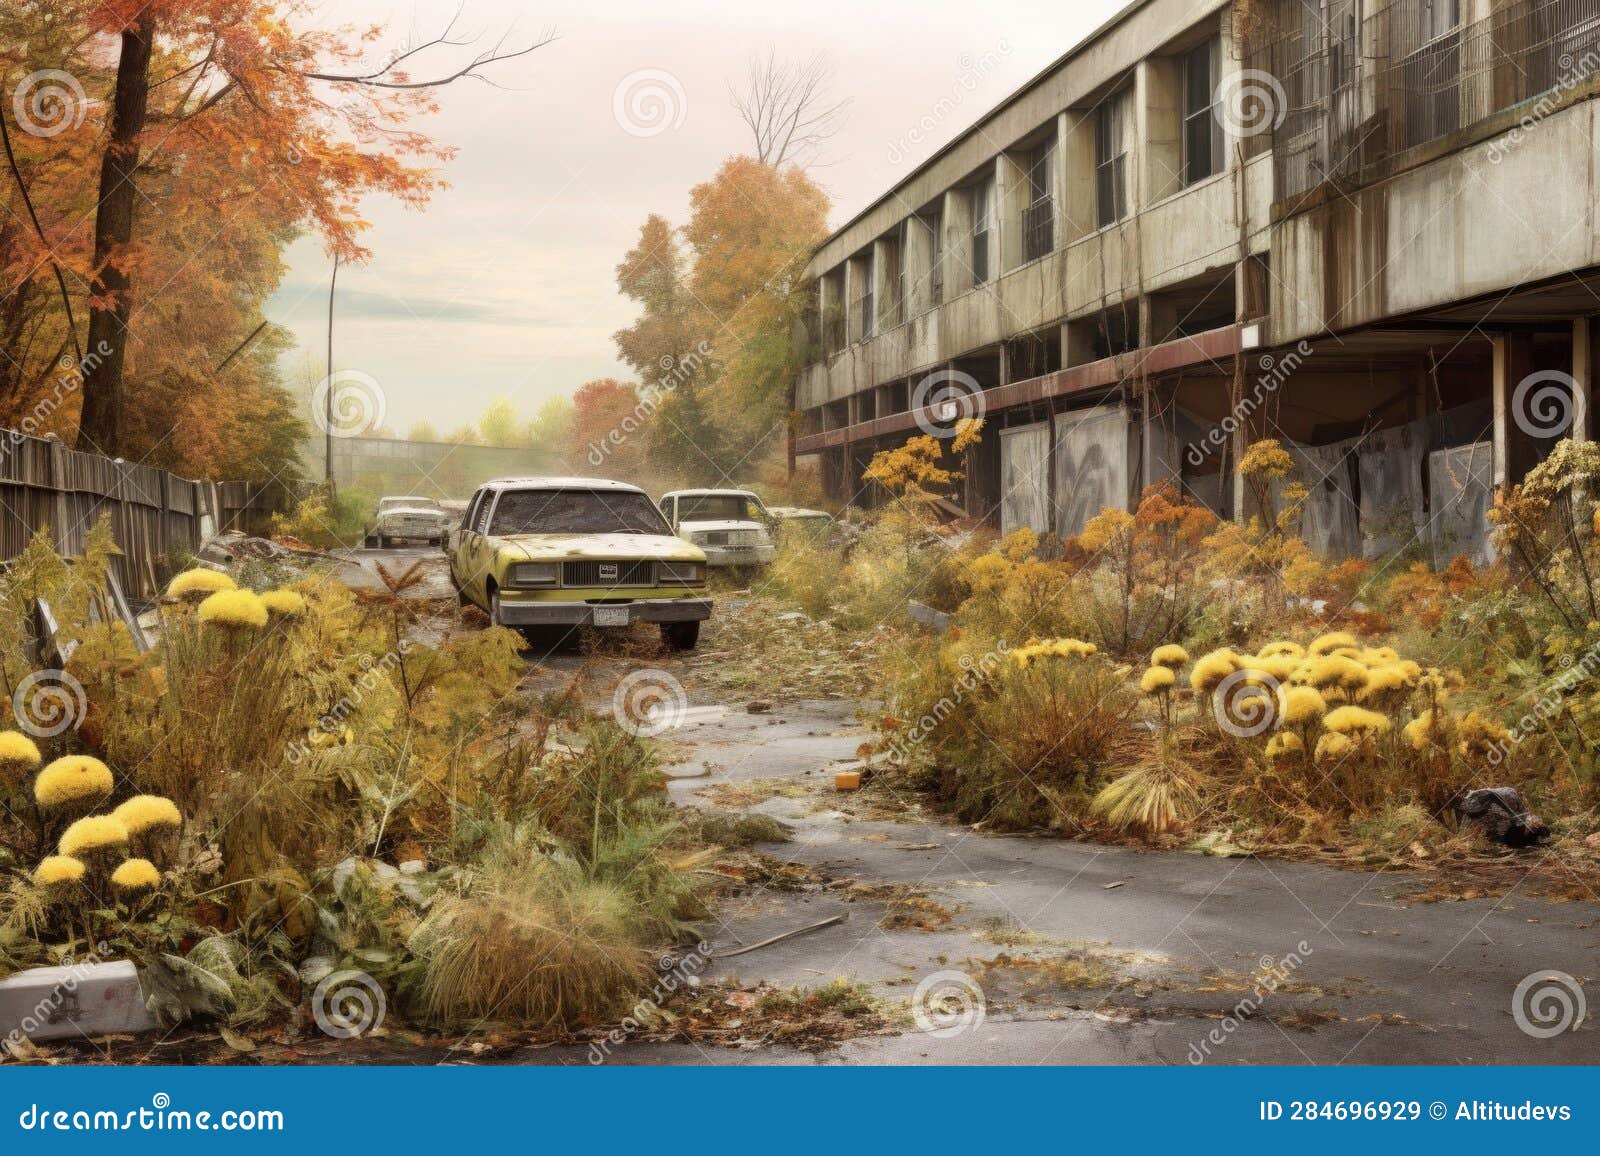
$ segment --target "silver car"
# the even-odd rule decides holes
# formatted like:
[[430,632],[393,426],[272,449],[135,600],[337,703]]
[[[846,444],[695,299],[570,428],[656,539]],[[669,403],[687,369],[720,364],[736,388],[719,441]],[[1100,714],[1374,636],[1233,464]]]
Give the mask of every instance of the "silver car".
[[379,501],[375,522],[365,537],[365,547],[387,549],[401,541],[422,541],[434,546],[442,544],[452,522],[449,514],[436,500],[414,496],[386,496]]
[[708,565],[714,568],[751,568],[769,565],[777,554],[770,528],[771,517],[760,498],[751,491],[734,489],[695,489],[669,492],[660,499],[660,507],[677,535],[705,551]]

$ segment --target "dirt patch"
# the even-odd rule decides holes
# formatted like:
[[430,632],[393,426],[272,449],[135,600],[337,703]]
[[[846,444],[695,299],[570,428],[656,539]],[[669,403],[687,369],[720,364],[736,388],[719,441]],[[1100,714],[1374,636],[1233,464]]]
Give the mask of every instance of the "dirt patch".
[[865,986],[841,979],[814,990],[708,984],[669,1005],[670,1025],[650,1038],[732,1048],[755,1049],[778,1046],[816,1053],[831,1050],[847,1040],[883,1033],[893,1027],[893,1017]]
[[705,625],[698,650],[684,661],[685,681],[715,696],[755,698],[780,702],[801,699],[843,699],[874,696],[879,651],[891,642],[895,631],[886,626],[855,636],[826,621],[813,619],[775,600],[757,596],[747,599],[727,598]]
[[745,809],[756,806],[773,798],[802,798],[811,793],[810,788],[804,783],[791,779],[753,779],[734,782],[713,784],[697,789],[694,794],[718,807],[730,809]]
[[936,901],[924,889],[908,884],[874,884],[857,882],[849,885],[842,894],[847,901],[882,903],[886,909],[877,926],[885,930],[935,931],[944,929],[951,924],[958,907],[953,908]]

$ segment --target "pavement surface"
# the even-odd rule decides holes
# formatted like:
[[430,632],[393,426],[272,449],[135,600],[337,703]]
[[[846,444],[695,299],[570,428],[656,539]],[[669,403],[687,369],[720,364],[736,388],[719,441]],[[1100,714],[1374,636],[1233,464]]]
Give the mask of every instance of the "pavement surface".
[[[956,974],[978,977],[982,1015],[960,1008],[921,1031],[913,1018],[900,1033],[859,1038],[818,1056],[771,1047],[736,1049],[639,1042],[614,1049],[606,1062],[630,1064],[871,1063],[920,1064],[1567,1064],[1600,1062],[1600,1035],[1590,1011],[1577,1029],[1542,1039],[1519,1028],[1512,995],[1527,975],[1551,969],[1582,979],[1600,973],[1600,905],[1520,899],[1410,903],[1416,877],[1281,861],[1130,850],[1061,839],[987,835],[923,815],[915,800],[879,797],[862,815],[857,796],[835,794],[830,767],[851,759],[865,732],[855,723],[856,704],[807,701],[752,715],[737,706],[700,705],[671,736],[681,757],[671,791],[682,802],[706,806],[705,792],[727,783],[772,792],[751,807],[792,825],[794,842],[762,846],[771,855],[868,888],[899,883],[952,912],[948,926],[933,931],[880,928],[885,905],[836,886],[811,892],[758,891],[726,903],[708,940],[720,952],[841,914],[847,921],[712,965],[703,976],[812,988],[841,976],[869,984],[880,997],[914,1009],[923,980],[967,999]],[[1036,979],[1058,960],[1103,970],[1110,978],[1064,987]],[[519,1063],[589,1063],[585,1048],[527,1051]]]
[[[689,805],[758,810],[791,825],[794,841],[759,848],[776,859],[801,866],[819,882],[800,890],[757,890],[725,901],[706,937],[715,955],[842,914],[845,921],[710,965],[702,979],[816,988],[841,976],[869,986],[880,1001],[900,1009],[896,1029],[813,1054],[767,1045],[754,1030],[748,1046],[732,1048],[631,1041],[610,1050],[612,1064],[1600,1064],[1600,1029],[1586,1006],[1572,1029],[1541,1036],[1537,1015],[1581,1002],[1584,980],[1600,974],[1600,904],[1505,898],[1416,903],[1417,876],[1270,860],[1134,850],[1063,839],[990,835],[924,813],[914,798],[834,792],[831,770],[852,760],[866,733],[855,718],[862,704],[835,701],[780,704],[765,714],[699,697],[689,688],[675,726],[663,734],[673,799]],[[631,667],[672,668],[675,660],[528,656],[552,674],[588,664],[602,698]],[[428,550],[358,551],[345,554],[366,569],[440,555]],[[587,1047],[524,1050],[513,1063],[588,1064]],[[894,920],[896,896],[909,897],[924,929]],[[1532,975],[1527,991],[1548,993],[1514,1011],[1514,993]],[[1539,980],[1547,970],[1571,979]]]

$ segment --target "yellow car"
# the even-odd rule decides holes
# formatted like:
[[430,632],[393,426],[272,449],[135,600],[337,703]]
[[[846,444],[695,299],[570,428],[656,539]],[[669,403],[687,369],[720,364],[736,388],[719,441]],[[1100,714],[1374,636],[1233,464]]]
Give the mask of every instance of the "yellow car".
[[694,648],[701,623],[713,610],[706,584],[706,554],[676,536],[643,489],[620,482],[579,478],[512,478],[487,482],[474,493],[459,527],[450,532],[447,545],[451,576],[463,603],[478,605],[496,624],[528,631],[558,627],[563,635],[576,626],[625,627],[637,622],[659,623],[664,641],[675,651]]

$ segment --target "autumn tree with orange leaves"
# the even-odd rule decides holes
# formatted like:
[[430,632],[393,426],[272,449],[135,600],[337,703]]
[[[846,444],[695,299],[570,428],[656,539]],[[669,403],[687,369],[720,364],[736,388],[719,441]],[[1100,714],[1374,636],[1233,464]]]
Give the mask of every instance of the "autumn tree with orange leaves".
[[1088,521],[1080,534],[1064,542],[1064,558],[1069,567],[1092,577],[1083,586],[1093,601],[1100,644],[1113,654],[1124,655],[1183,637],[1204,605],[1204,588],[1193,580],[1206,553],[1206,539],[1218,525],[1214,513],[1183,495],[1177,487],[1170,483],[1148,486],[1134,512],[1110,507]]
[[692,188],[690,220],[679,230],[656,214],[642,225],[637,245],[617,268],[619,290],[642,306],[638,321],[614,335],[621,358],[638,373],[642,387],[658,391],[662,407],[650,427],[650,457],[688,480],[722,485],[752,475],[761,463],[778,458],[792,441],[793,392],[804,352],[794,339],[807,302],[802,274],[813,248],[826,234],[827,196],[799,167],[766,164],[745,155],[726,160],[711,180]]
[[286,338],[263,318],[261,307],[282,276],[281,250],[301,231],[314,230],[341,261],[363,259],[361,202],[375,192],[420,206],[440,184],[435,169],[451,155],[414,127],[436,104],[438,88],[544,44],[479,51],[448,27],[436,38],[382,56],[383,29],[312,29],[316,6],[302,0],[19,0],[0,14],[0,66],[5,76],[6,222],[0,229],[0,267],[6,279],[0,310],[0,421],[48,410],[46,427],[86,447],[205,475],[263,476],[290,462],[300,426],[276,378],[275,360]]

